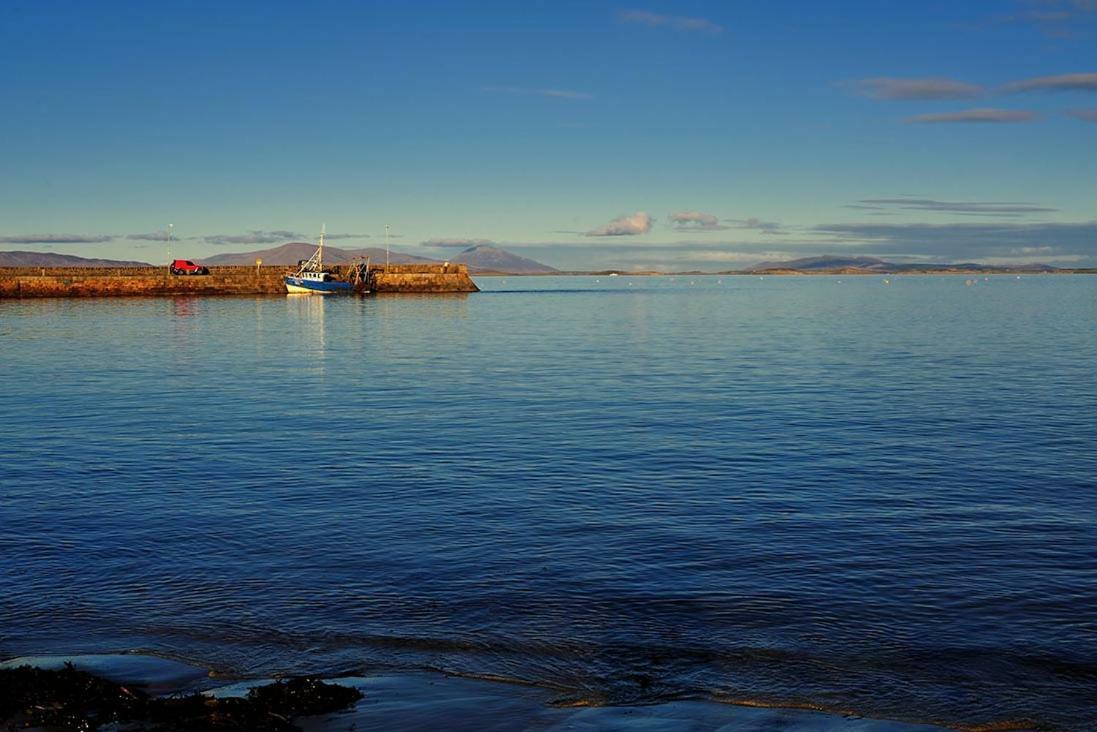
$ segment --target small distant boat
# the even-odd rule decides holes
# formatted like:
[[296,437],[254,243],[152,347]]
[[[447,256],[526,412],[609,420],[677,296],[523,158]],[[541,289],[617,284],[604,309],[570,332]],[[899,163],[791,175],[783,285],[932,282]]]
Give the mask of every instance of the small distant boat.
[[301,264],[297,272],[284,277],[284,281],[288,294],[348,294],[354,291],[354,284],[339,279],[323,267],[323,250],[325,231],[322,229],[317,250],[310,259]]

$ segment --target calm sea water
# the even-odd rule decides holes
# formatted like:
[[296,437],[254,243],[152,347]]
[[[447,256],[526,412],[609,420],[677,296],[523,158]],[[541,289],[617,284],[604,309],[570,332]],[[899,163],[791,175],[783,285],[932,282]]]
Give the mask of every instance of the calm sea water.
[[992,277],[967,287],[962,277],[658,278],[482,278],[485,292],[465,297],[42,300],[0,302],[0,654],[142,650],[178,656],[241,675],[426,667],[558,685],[564,695],[613,702],[649,702],[684,694],[772,703],[807,703],[871,715],[962,724],[1027,719],[1066,730],[1097,727],[1097,276]]

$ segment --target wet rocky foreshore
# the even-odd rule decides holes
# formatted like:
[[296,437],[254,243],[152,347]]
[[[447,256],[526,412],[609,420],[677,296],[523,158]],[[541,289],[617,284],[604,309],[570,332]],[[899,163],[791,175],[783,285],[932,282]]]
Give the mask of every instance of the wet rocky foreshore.
[[453,732],[527,729],[592,731],[607,729],[631,731],[732,729],[749,732],[778,729],[788,732],[930,732],[938,727],[814,711],[681,699],[640,706],[605,706],[564,695],[557,690],[519,683],[454,676],[433,672],[403,672],[321,679],[313,676],[230,682],[188,664],[152,656],[127,655],[24,657],[0,663],[0,730],[38,729],[95,731],[158,730],[164,732],[188,730],[255,730],[321,732],[363,729],[409,732],[445,729]]
[[144,729],[169,731],[234,730],[246,729],[290,732],[301,729],[292,721],[300,716],[324,714],[346,709],[363,697],[357,689],[326,683],[313,677],[300,677],[276,681],[252,688],[243,697],[214,697],[196,691],[183,695],[156,696],[135,685],[126,685],[79,670],[70,662],[58,669],[44,669],[29,665],[0,669],[0,722],[8,729],[57,729],[61,730]]

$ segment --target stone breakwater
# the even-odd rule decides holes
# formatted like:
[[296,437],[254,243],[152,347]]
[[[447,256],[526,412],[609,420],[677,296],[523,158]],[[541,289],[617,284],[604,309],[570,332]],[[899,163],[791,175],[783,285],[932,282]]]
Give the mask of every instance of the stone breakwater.
[[442,265],[424,264],[401,264],[399,265],[380,265],[370,268],[370,287],[373,292],[384,293],[459,293],[476,292],[480,290],[469,276],[467,265],[461,264],[446,264]]
[[[225,266],[210,268],[210,274],[202,276],[172,276],[165,267],[87,268],[0,268],[0,298],[59,297],[222,295],[241,295],[286,294],[282,277],[293,269],[285,266]],[[479,290],[468,274],[467,266],[455,264],[414,264],[371,267],[369,273],[369,290],[380,293],[465,293]],[[332,270],[338,273],[346,268],[335,266]]]

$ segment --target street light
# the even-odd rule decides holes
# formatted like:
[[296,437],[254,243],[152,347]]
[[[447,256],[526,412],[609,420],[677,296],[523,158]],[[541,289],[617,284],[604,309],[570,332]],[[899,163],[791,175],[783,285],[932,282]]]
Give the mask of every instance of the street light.
[[386,224],[385,227],[385,233],[386,255],[386,269],[388,268],[389,262],[389,236],[390,226]]

